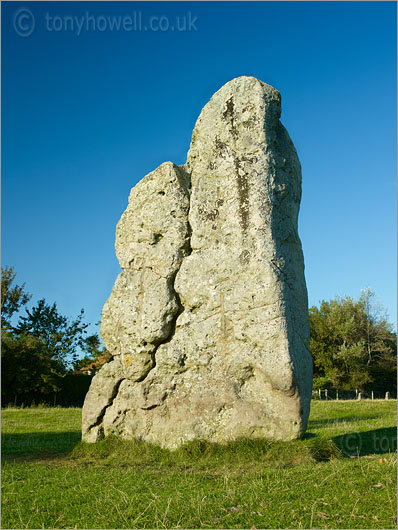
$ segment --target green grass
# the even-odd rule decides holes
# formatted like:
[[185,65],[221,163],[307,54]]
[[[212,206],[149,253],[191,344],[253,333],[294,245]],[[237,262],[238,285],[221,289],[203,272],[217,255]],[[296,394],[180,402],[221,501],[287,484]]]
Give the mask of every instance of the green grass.
[[80,409],[3,409],[2,414],[2,528],[396,528],[396,401],[326,402],[314,401],[308,430],[305,439],[293,442],[275,442],[242,440],[224,446],[200,442],[191,443],[173,452],[143,443],[109,438],[98,444],[91,445],[80,443]]
[[19,455],[25,455],[29,457],[42,456],[46,453],[52,455],[64,452],[69,452],[81,439],[81,408],[75,408],[63,409],[61,408],[40,407],[36,408],[8,408],[2,410],[2,455],[7,457]]

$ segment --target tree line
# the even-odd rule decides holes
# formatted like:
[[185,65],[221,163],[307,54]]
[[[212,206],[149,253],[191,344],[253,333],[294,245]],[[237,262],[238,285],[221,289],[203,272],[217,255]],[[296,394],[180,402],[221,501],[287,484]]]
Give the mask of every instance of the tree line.
[[357,390],[363,393],[370,393],[372,390],[380,395],[387,391],[396,396],[397,386],[397,337],[382,306],[376,302],[376,297],[370,288],[365,288],[357,299],[348,296],[338,297],[329,301],[322,301],[319,308],[314,306],[309,309],[310,327],[311,334],[310,345],[314,368],[314,389],[324,389]]
[[1,360],[2,405],[38,402],[55,402],[57,395],[70,394],[64,397],[63,401],[70,404],[73,395],[77,404],[82,401],[82,394],[87,391],[91,378],[83,377],[71,377],[82,367],[102,357],[109,357],[97,333],[89,334],[87,330],[90,324],[86,322],[83,308],[75,319],[70,319],[59,312],[56,303],[50,304],[42,297],[30,310],[27,305],[32,296],[25,289],[25,284],[19,285],[15,284],[16,274],[13,267],[6,267],[1,269],[1,339],[2,343]]
[[[25,284],[15,284],[16,274],[13,267],[5,267],[1,272],[1,283],[2,397],[3,406],[11,403],[52,402],[58,395],[64,403],[72,403],[75,395],[77,404],[81,403],[92,377],[78,374],[80,368],[100,359],[104,361],[111,359],[110,354],[105,350],[97,333],[89,334],[83,308],[74,320],[59,313],[56,303],[50,304],[41,298],[31,310],[27,305],[32,295],[25,290]],[[347,296],[321,302],[319,308],[314,306],[309,309],[310,331],[310,346],[314,369],[314,389],[330,389],[387,392],[396,395],[397,347],[397,337],[382,308],[375,303],[375,294],[369,289],[365,289],[357,300]]]

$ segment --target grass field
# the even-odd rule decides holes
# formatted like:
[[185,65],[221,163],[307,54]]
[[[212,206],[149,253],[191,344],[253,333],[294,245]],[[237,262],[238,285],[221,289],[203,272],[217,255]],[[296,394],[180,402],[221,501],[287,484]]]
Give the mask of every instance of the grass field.
[[172,453],[143,443],[121,441],[110,437],[95,446],[80,443],[80,409],[43,408],[29,409],[2,409],[2,528],[330,528],[396,528],[396,444],[396,401],[324,402],[313,401],[307,436],[301,441],[276,443],[243,440],[224,446],[199,442],[190,444]]

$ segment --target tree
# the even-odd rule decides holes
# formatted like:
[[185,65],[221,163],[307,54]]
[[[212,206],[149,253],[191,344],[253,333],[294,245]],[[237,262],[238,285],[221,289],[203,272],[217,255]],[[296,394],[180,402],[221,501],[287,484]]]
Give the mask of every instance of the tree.
[[37,337],[27,334],[17,334],[3,329],[2,334],[2,347],[1,351],[2,365],[1,379],[2,387],[2,402],[12,401],[17,405],[17,398],[21,402],[29,403],[33,399],[40,400],[59,391],[62,384],[62,372],[58,363],[49,358],[46,354],[45,344]]
[[27,402],[34,400],[42,400],[60,390],[67,372],[82,353],[92,355],[96,350],[100,351],[100,340],[96,334],[86,337],[88,325],[84,321],[84,309],[73,321],[60,313],[55,303],[50,305],[42,298],[31,310],[25,307],[26,313],[19,318],[17,325],[11,325],[11,319],[32,297],[25,290],[25,284],[13,286],[16,275],[12,267],[5,267],[2,271],[2,309],[3,315],[1,331],[2,341],[2,402],[12,401]]
[[397,357],[397,336],[393,331],[384,308],[376,302],[374,293],[368,287],[362,291],[359,301],[363,310],[363,314],[366,315],[365,325],[366,331],[366,336],[365,340],[367,356],[367,366],[375,389],[380,390],[392,389],[396,391]]
[[97,370],[104,364],[110,360],[112,356],[105,348],[102,344],[100,338],[97,333],[88,336],[85,340],[85,350],[86,356],[74,363],[75,370],[80,370],[84,367],[91,364],[95,365]]
[[26,316],[21,316],[18,325],[15,329],[17,333],[23,333],[30,334],[41,340],[45,347],[48,357],[57,362],[66,369],[70,367],[77,359],[79,355],[79,349],[84,351],[87,347],[85,336],[88,325],[83,322],[84,316],[83,308],[76,319],[72,321],[68,318],[60,314],[55,303],[51,306],[46,303],[45,299],[41,299],[32,310],[26,309]]
[[13,267],[7,267],[1,269],[1,301],[2,323],[2,328],[11,328],[11,317],[23,306],[28,302],[31,297],[29,293],[25,292],[25,282],[21,286],[17,285],[12,287],[16,274]]
[[309,309],[311,334],[310,345],[314,363],[314,388],[325,387],[337,388],[348,390],[359,389],[363,391],[368,388],[377,389],[383,380],[384,389],[396,389],[396,337],[382,309],[374,303],[374,293],[369,289],[364,289],[357,301],[350,297],[337,297],[329,302],[322,301],[319,309],[314,306]]

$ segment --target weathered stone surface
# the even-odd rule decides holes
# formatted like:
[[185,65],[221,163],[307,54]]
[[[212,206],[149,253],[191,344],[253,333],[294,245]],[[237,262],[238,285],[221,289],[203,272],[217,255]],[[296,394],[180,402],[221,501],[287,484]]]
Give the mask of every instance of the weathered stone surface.
[[112,371],[106,366],[95,376],[83,408],[83,440],[94,441],[112,432],[127,438],[136,437],[172,448],[196,438],[222,442],[244,436],[291,440],[303,435],[308,419],[312,385],[312,363],[309,351],[309,323],[303,257],[297,230],[297,222],[301,191],[301,167],[294,147],[280,120],[280,96],[278,91],[252,77],[242,77],[233,80],[220,89],[203,109],[195,127],[186,166],[179,168],[170,163],[164,164],[141,181],[132,191],[129,205],[118,224],[116,242],[117,255],[123,269],[104,308],[101,331],[105,345],[114,356]]

